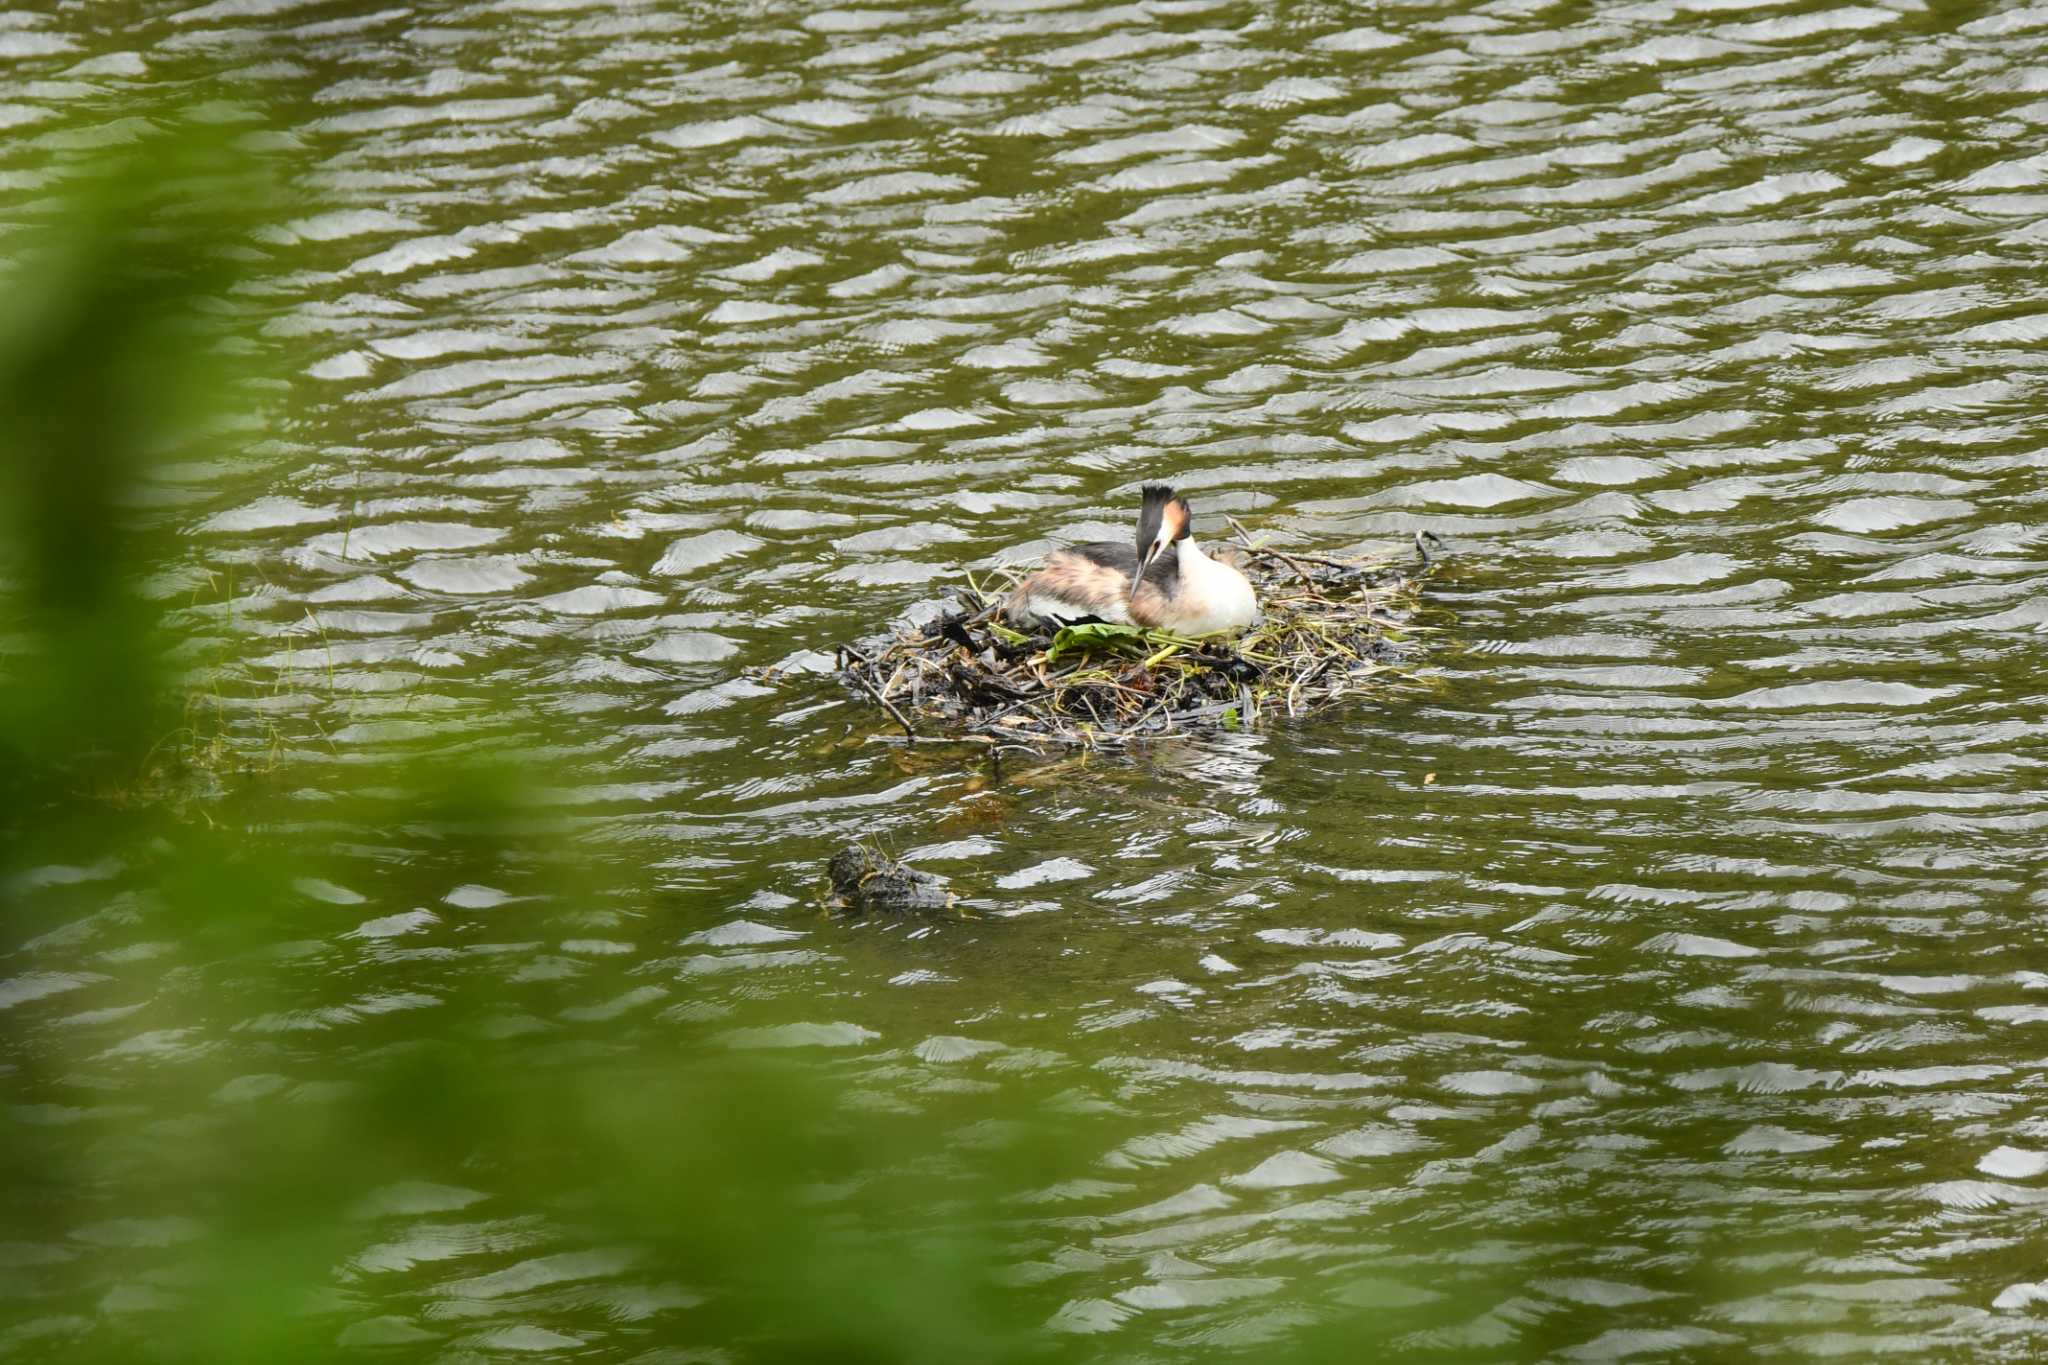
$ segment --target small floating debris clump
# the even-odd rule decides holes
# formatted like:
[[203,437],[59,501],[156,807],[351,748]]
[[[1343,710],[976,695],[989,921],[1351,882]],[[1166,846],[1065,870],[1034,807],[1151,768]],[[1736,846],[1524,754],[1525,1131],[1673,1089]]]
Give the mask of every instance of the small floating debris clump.
[[867,847],[852,844],[833,856],[826,867],[835,907],[846,910],[896,912],[942,910],[953,904],[945,877],[911,868]]
[[838,676],[852,691],[883,708],[909,738],[946,738],[1040,750],[1058,746],[1103,747],[1164,736],[1256,728],[1268,715],[1300,716],[1373,689],[1414,679],[1414,617],[1420,584],[1434,561],[1422,536],[1417,561],[1303,554],[1242,545],[1230,547],[1258,594],[1263,619],[1239,636],[1194,638],[1122,624],[1086,623],[1023,634],[1003,621],[1003,594],[973,586],[956,590],[957,608],[929,622],[837,651]]

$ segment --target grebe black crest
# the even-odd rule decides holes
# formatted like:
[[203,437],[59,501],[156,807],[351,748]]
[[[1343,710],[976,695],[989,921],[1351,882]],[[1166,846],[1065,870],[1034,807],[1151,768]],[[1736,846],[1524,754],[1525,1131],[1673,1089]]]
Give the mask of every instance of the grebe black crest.
[[1091,619],[1195,635],[1243,629],[1258,620],[1257,600],[1249,581],[1234,566],[1209,558],[1192,539],[1192,507],[1171,486],[1144,485],[1134,545],[1099,542],[1052,551],[1040,570],[1024,578],[1006,601],[1005,614],[1012,623],[1025,626],[1070,624]]

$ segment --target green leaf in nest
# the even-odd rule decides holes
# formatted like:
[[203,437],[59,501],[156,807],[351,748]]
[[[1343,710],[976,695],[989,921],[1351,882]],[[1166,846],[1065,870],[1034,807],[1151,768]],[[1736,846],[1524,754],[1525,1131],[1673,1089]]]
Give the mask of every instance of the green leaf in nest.
[[1134,626],[1096,622],[1062,627],[1054,637],[1046,652],[1046,663],[1056,663],[1065,655],[1101,651],[1126,654],[1143,653],[1145,633]]

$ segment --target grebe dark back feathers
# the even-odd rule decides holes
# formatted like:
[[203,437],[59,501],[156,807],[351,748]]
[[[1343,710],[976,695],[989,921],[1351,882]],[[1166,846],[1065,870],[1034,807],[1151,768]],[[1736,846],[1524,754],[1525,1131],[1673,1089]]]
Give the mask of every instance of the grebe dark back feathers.
[[1190,504],[1167,485],[1145,485],[1134,546],[1097,542],[1055,551],[1047,556],[1044,567],[1021,581],[1005,603],[1005,614],[1013,623],[1026,626],[1067,624],[1089,619],[1161,629],[1192,635],[1242,629],[1258,619],[1256,598],[1249,582],[1235,567],[1210,558],[1194,543]]

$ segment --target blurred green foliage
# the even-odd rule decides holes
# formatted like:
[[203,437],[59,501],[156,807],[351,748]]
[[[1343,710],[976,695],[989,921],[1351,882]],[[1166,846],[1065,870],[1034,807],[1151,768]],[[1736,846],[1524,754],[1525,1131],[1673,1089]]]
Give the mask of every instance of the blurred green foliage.
[[[819,1217],[813,1189],[866,1186],[911,1136],[847,1120],[815,1073],[710,1053],[549,1071],[474,1025],[495,1002],[452,998],[431,1014],[432,1028],[351,1058],[348,1092],[334,1102],[230,1106],[215,1099],[249,1064],[225,1050],[138,1075],[121,1123],[33,1124],[23,1114],[87,1112],[71,1048],[50,1036],[6,1038],[8,1214],[0,1239],[17,1248],[55,1248],[13,1305],[38,1307],[12,1347],[62,1345],[72,1359],[278,1361],[346,1354],[332,1287],[364,1237],[363,1210],[381,1187],[489,1171],[500,1194],[544,1208],[572,1188],[586,1238],[629,1244],[704,1298],[689,1333],[701,1345],[752,1342],[751,1359],[1003,1359],[1032,1337],[1030,1315],[986,1273],[989,1249],[961,1219],[895,1245],[885,1274],[859,1230],[890,1225],[878,1191]],[[150,508],[151,472],[164,457],[204,452],[258,374],[248,327],[227,304],[271,195],[263,169],[219,131],[165,111],[155,135],[71,167],[41,220],[5,240],[11,306],[0,321],[0,668],[0,903],[8,952],[75,921],[76,901],[39,895],[35,868],[116,864],[164,958],[151,965],[162,986],[123,1027],[146,1038],[220,1038],[253,1012],[305,1008],[314,992],[279,946],[321,933],[293,885],[337,865],[344,834],[401,830],[454,875],[486,876],[510,857],[547,862],[554,895],[594,894],[593,876],[556,841],[530,795],[547,775],[534,753],[477,748],[458,733],[352,775],[354,795],[323,803],[318,825],[278,819],[283,773],[194,809],[165,783],[204,785],[208,773],[165,771],[165,756],[181,754],[189,678],[159,583],[178,581],[186,552],[174,514]],[[78,1230],[109,1221],[200,1228],[171,1273],[127,1266],[119,1252],[76,1255]],[[989,1174],[950,1194],[965,1214],[1012,1185]],[[141,1292],[149,1312],[112,1313],[109,1298]],[[242,473],[253,489],[280,471],[252,463]]]
[[59,189],[0,244],[8,304],[0,323],[0,627],[8,638],[0,716],[0,782],[11,807],[37,806],[80,784],[104,786],[134,779],[161,734],[165,689],[159,609],[141,590],[172,561],[175,528],[139,507],[153,462],[224,419],[231,389],[222,370],[222,349],[236,333],[221,304],[240,269],[230,250],[261,219],[270,195],[261,166],[239,152],[226,130],[156,110],[157,135],[48,168]]
[[[107,1037],[88,1025],[2,1038],[10,1119],[0,1130],[10,1192],[0,1242],[15,1250],[0,1344],[82,1360],[302,1361],[356,1354],[349,1324],[385,1311],[349,1269],[384,1190],[477,1183],[514,1208],[546,1212],[578,1245],[610,1247],[677,1291],[686,1309],[648,1329],[648,1348],[706,1348],[754,1361],[991,1362],[1091,1355],[1087,1340],[1043,1331],[1074,1282],[1014,1273],[1050,1248],[1017,1196],[1085,1171],[1103,1143],[1028,1081],[934,1100],[911,1113],[862,1103],[849,1072],[710,1045],[701,1030],[678,1029],[669,1044],[556,1058],[491,1026],[503,1006],[462,975],[439,1000],[342,1045],[319,1033],[238,1033],[249,1018],[328,1007],[331,985],[305,948],[338,932],[332,909],[293,889],[310,877],[347,878],[351,844],[403,837],[407,860],[474,881],[526,866],[533,896],[593,905],[640,876],[631,857],[565,839],[535,792],[549,781],[548,744],[480,746],[455,729],[401,756],[319,774],[270,772],[199,803],[166,799],[210,774],[162,769],[163,755],[183,752],[191,652],[177,639],[174,584],[191,571],[175,511],[151,507],[151,471],[165,455],[214,458],[264,375],[252,326],[225,302],[260,257],[248,244],[276,197],[267,174],[219,125],[161,112],[159,133],[73,169],[35,223],[4,241],[11,306],[0,320],[0,639],[0,911],[9,955],[46,935],[83,935],[112,914],[155,953],[107,1007],[123,1038],[151,1040],[120,1092],[86,1078]],[[1357,1360],[1363,1342],[1470,1314],[1456,1295],[1423,1316],[1345,1317],[1291,1340],[1290,1359]],[[255,1071],[291,1072],[310,1057],[346,1082],[257,1104],[229,1100]],[[53,895],[35,870],[57,865],[116,869],[77,895]],[[439,1332],[391,1346],[398,1356],[441,1354]],[[243,457],[240,476],[259,489],[281,471]]]

